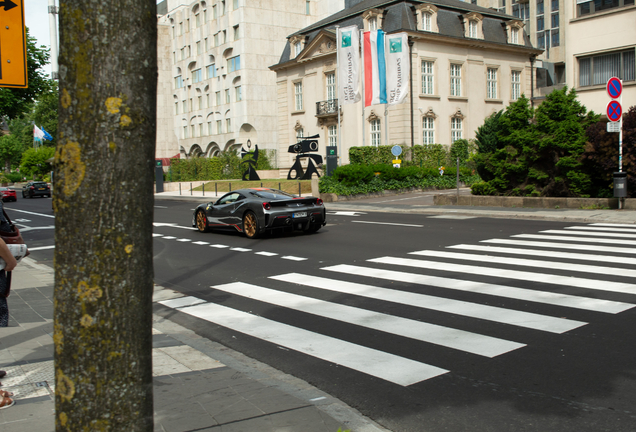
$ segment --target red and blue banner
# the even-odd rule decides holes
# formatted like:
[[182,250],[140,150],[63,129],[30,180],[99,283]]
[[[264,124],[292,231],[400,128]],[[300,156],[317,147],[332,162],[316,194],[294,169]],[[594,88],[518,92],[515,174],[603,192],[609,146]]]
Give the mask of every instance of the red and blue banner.
[[385,48],[385,34],[381,29],[376,31],[364,32],[363,48],[364,50],[364,80],[365,102],[365,107],[377,104],[387,104],[386,77]]

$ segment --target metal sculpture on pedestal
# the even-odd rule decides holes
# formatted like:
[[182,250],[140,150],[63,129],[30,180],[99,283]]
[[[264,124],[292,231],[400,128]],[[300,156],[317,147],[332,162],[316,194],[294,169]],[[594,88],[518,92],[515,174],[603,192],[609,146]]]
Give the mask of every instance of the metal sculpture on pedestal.
[[[319,178],[320,176],[314,164],[323,164],[323,159],[321,155],[313,154],[308,153],[318,151],[318,141],[319,135],[315,135],[288,147],[288,153],[296,153],[296,160],[290,169],[287,179],[292,180],[300,179],[303,180],[310,180],[314,172]],[[308,158],[307,170],[304,172],[301,164],[301,158]],[[292,178],[292,172],[295,172],[295,176]]]
[[[241,148],[241,158],[244,159],[241,163],[241,166],[245,164],[247,165],[247,170],[243,173],[242,178],[243,181],[256,181],[261,180],[257,173],[256,169],[258,158],[258,146],[256,145],[254,151],[248,151],[251,147],[251,140],[248,139],[247,144],[248,149],[247,151]],[[246,160],[246,155],[248,157]]]

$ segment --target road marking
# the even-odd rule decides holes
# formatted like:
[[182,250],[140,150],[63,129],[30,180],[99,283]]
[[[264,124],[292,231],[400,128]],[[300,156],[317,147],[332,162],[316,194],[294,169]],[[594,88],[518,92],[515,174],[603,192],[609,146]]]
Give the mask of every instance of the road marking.
[[[179,311],[244,334],[330,362],[337,364],[404,386],[410,385],[447,373],[447,370],[334,338],[291,326],[213,303],[206,303],[192,306],[177,308]],[[173,300],[159,302],[171,308]]]
[[621,232],[625,232],[636,233],[636,227],[628,228],[609,227],[589,226],[575,226],[571,227],[565,227],[564,229],[576,230],[577,229],[581,230],[600,231]]
[[463,220],[476,218],[476,216],[470,216],[452,215],[439,215],[435,216],[429,216],[428,218],[444,219],[448,219]]
[[6,210],[10,212],[14,212],[12,211],[19,212],[34,215],[51,218],[55,218],[55,216],[53,215],[44,214],[28,211],[16,209],[15,208],[5,207],[5,211]]
[[153,226],[158,227],[167,227],[174,228],[185,229],[193,231],[196,230],[194,227],[181,226],[175,223],[167,223],[153,222]]
[[182,242],[189,242],[193,241],[190,239],[184,238],[180,238],[175,241]]
[[[626,248],[606,246],[578,244],[558,243],[549,242],[516,240],[510,239],[490,239],[481,241],[487,243],[525,246],[536,247],[542,247],[563,249],[586,250],[600,252],[630,254],[636,254],[636,249],[632,248]],[[537,238],[546,238],[541,236]]]
[[193,242],[193,244],[200,245],[207,245],[211,244],[209,242],[201,241],[196,241],[198,242]]
[[458,279],[416,274],[399,271],[376,269],[368,269],[364,267],[350,266],[348,268],[353,274],[392,281],[396,281],[415,284],[431,286],[460,291],[476,293],[533,302],[613,314],[619,313],[632,308],[636,305],[628,303],[576,296],[566,294],[543,291],[486,283]]
[[[450,246],[447,248],[487,252],[488,253],[494,253],[548,257],[563,259],[579,260],[601,262],[605,262],[617,264],[623,264],[636,265],[636,258],[610,256],[606,255],[590,254],[573,253],[541,250],[488,246],[477,245],[462,244],[458,245]],[[598,251],[598,246],[589,247],[589,250]],[[573,249],[582,249],[578,246]],[[615,271],[621,271],[617,267]]]
[[255,252],[255,254],[265,256],[275,256],[279,254],[275,253],[262,251],[259,252]]
[[306,258],[298,257],[294,256],[281,256],[282,259],[285,259],[295,261],[303,261],[308,259]]
[[232,251],[245,252],[249,252],[253,250],[251,249],[244,248],[238,247],[233,247],[229,249]]
[[283,307],[292,309],[319,316],[421,341],[455,349],[491,358],[520,348],[527,345],[492,337],[399,317],[289,293],[240,282],[212,286],[212,288],[240,296]]
[[230,247],[226,245],[216,244],[212,244],[214,245],[210,245],[210,247],[217,248],[228,248]]
[[178,237],[172,236],[163,236],[163,239],[168,239],[168,240],[172,239],[176,239]]
[[372,224],[389,225],[397,226],[414,227],[423,227],[423,225],[404,224],[396,223],[372,222],[374,221],[363,221],[355,220],[351,222],[358,223]]
[[617,292],[629,294],[636,294],[636,285],[632,284],[564,276],[504,269],[430,261],[391,257],[387,256],[368,260],[368,262],[398,265],[424,269],[464,273],[472,275],[478,275],[552,284],[604,291]]
[[36,251],[43,250],[54,249],[55,247],[55,245],[51,245],[53,246],[44,246],[38,247],[28,248],[29,251]]
[[18,225],[19,227],[20,232],[25,232],[42,229],[55,229],[55,226],[50,226],[32,227],[24,226],[24,225],[16,223],[17,227]]
[[560,236],[552,235],[530,234],[521,234],[517,235],[513,235],[512,237],[517,238],[525,238],[538,239],[553,240],[576,241],[580,242],[597,243],[606,243],[628,245],[636,245],[636,241],[632,240],[612,239],[601,239],[589,237],[578,237]]
[[600,226],[619,227],[627,227],[636,228],[636,225],[634,224],[623,224],[605,223],[594,223],[589,225],[594,226]]
[[609,237],[632,238],[636,238],[636,234],[619,233],[601,232],[572,231],[562,230],[544,230],[539,233],[552,234],[560,234],[573,235],[588,236]]
[[152,236],[155,237],[163,237],[163,234],[155,233],[153,233]]
[[363,212],[349,211],[331,211],[333,212],[328,212],[325,214],[329,215],[348,216],[358,216],[368,214]]
[[[294,273],[270,277],[273,279],[280,280],[332,291],[356,295],[416,307],[433,310],[501,323],[560,334],[587,324],[583,322],[541,315],[537,314],[445,298],[378,287],[374,286]],[[344,264],[322,268],[322,270],[373,277],[382,277],[377,275],[382,272],[372,268],[359,267]]]
[[[583,264],[576,264],[554,261],[535,260],[518,258],[502,257],[487,255],[476,255],[451,252],[428,250],[410,252],[409,254],[421,256],[433,257],[469,261],[493,263],[526,267],[548,269],[569,271],[574,272],[589,273],[607,275],[613,274],[619,276],[636,278],[636,270],[629,269],[587,265]],[[633,293],[636,294],[636,285],[635,289]]]

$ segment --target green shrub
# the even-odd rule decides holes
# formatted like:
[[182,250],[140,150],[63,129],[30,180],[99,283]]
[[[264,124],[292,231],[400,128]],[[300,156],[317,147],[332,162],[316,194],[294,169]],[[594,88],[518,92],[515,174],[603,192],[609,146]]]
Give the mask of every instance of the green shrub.
[[471,187],[471,193],[474,195],[498,195],[497,190],[491,185],[487,182],[480,182],[474,183]]
[[361,182],[362,183],[368,183],[375,177],[374,170],[369,165],[353,165],[351,164],[338,167],[337,169],[333,171],[332,177],[337,181],[342,183],[347,186],[351,186]]

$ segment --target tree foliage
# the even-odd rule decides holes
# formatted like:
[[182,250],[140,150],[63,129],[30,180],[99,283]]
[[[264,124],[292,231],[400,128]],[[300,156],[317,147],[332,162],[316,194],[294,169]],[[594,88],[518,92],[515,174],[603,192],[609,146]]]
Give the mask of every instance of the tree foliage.
[[30,36],[28,28],[26,28],[27,52],[27,61],[28,87],[23,89],[19,88],[0,88],[0,117],[6,117],[13,119],[29,111],[30,105],[41,93],[48,92],[54,85],[54,81],[49,78],[44,72],[42,68],[49,63],[49,49],[43,45],[39,47],[36,46],[36,39]]
[[54,157],[55,148],[51,147],[43,147],[43,146],[36,149],[32,148],[27,149],[22,155],[20,167],[20,172],[25,174],[29,179],[34,175],[38,178],[42,178],[50,173],[52,169],[52,164],[46,161]]
[[528,99],[523,96],[504,111],[489,117],[477,133],[478,153],[475,157],[478,171],[485,183],[476,185],[473,189],[473,193],[484,193],[500,195],[543,196],[589,196],[592,189],[592,179],[584,169],[582,158],[587,139],[585,132],[588,126],[599,120],[599,116],[587,110],[577,99],[575,90],[566,88],[551,92],[540,106],[533,110],[530,106]]

